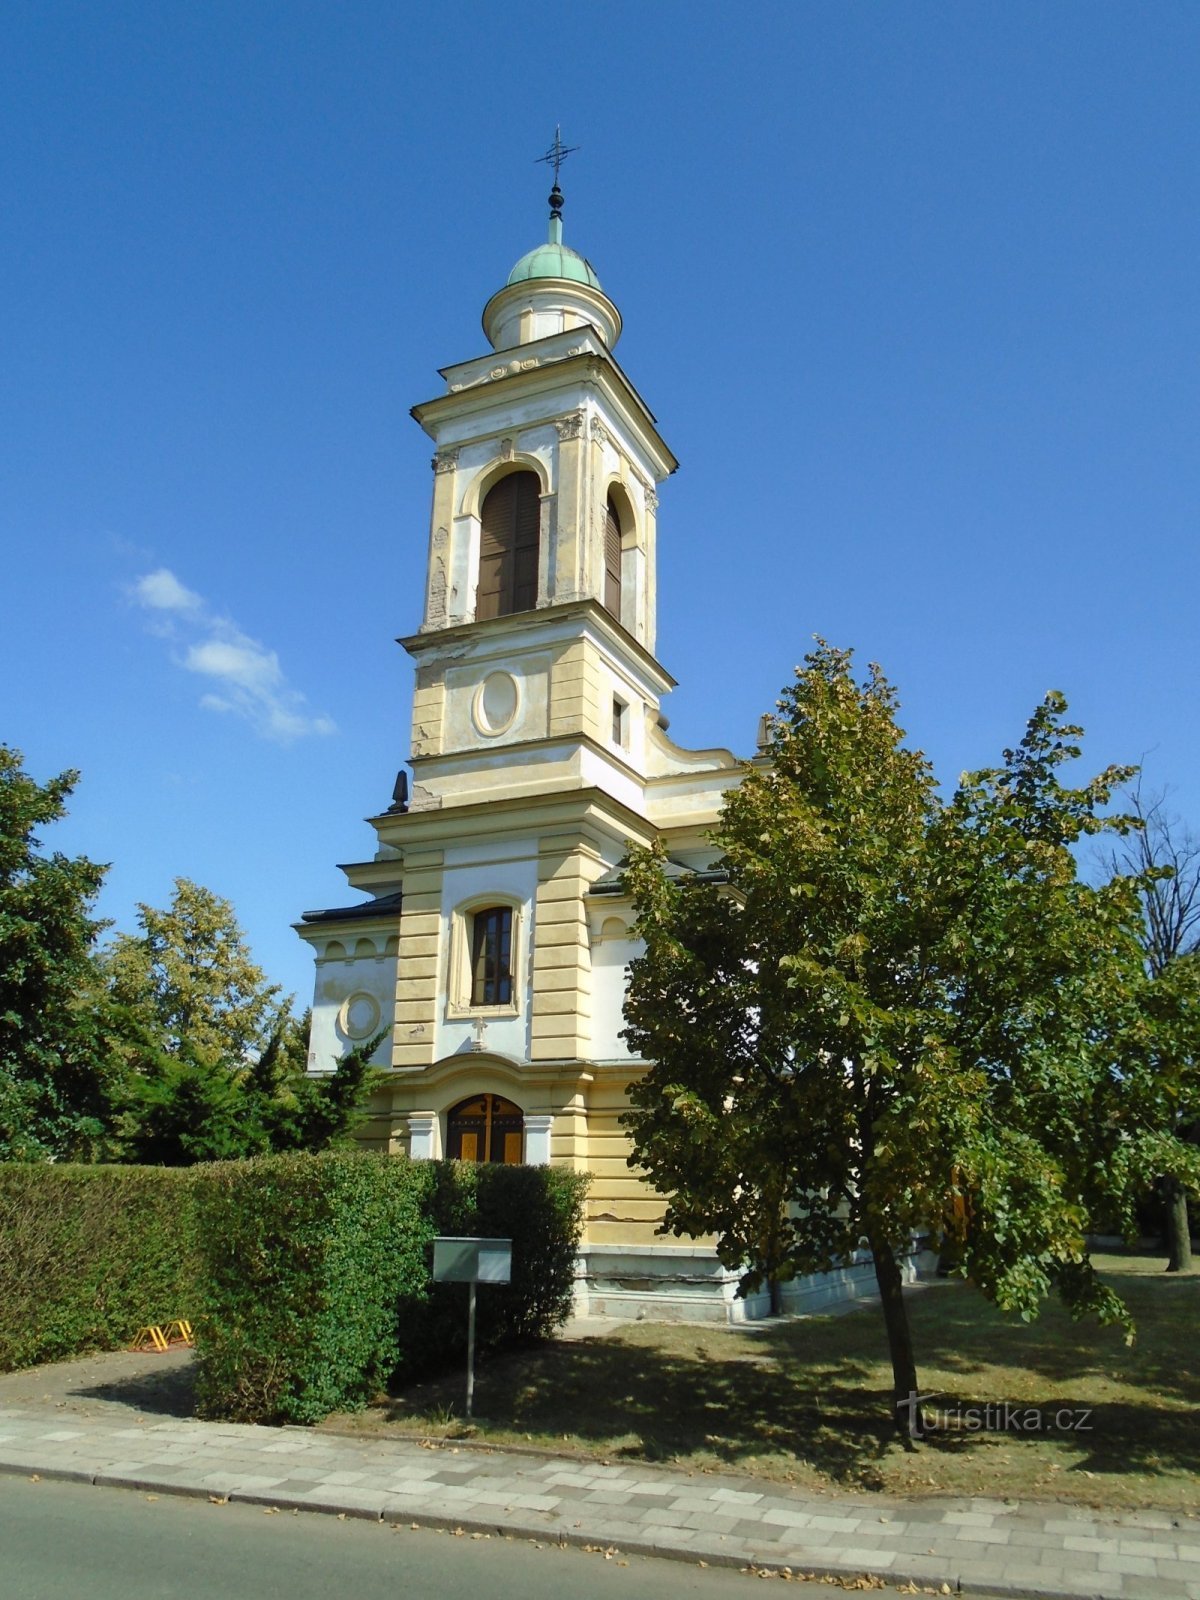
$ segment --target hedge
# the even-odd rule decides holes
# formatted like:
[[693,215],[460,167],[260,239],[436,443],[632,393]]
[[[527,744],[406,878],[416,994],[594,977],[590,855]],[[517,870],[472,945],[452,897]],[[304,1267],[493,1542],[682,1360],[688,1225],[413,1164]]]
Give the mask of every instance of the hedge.
[[216,1164],[196,1169],[198,1226],[202,1241],[197,1395],[201,1414],[241,1421],[308,1422],[365,1404],[397,1370],[406,1375],[452,1359],[465,1343],[465,1289],[460,1285],[431,1286],[431,1241],[438,1232],[513,1238],[513,1285],[485,1290],[479,1295],[480,1348],[546,1335],[569,1316],[587,1178],[557,1169],[418,1161],[371,1153],[328,1152]]
[[550,1168],[430,1162],[366,1152],[335,1151],[262,1157],[186,1168],[0,1166],[0,1369],[129,1344],[142,1325],[187,1317],[197,1337],[197,1398],[200,1414],[240,1421],[312,1423],[336,1410],[361,1406],[397,1372],[405,1377],[460,1357],[466,1338],[464,1285],[431,1285],[431,1241],[438,1232],[513,1238],[513,1284],[480,1291],[478,1335],[481,1350],[548,1335],[570,1314],[587,1176]]
[[434,1232],[421,1201],[433,1178],[419,1163],[370,1153],[332,1152],[319,1155],[296,1154],[210,1164],[194,1170],[200,1250],[197,1398],[199,1414],[241,1421],[315,1422],[332,1411],[361,1403],[385,1382],[400,1358],[396,1304],[425,1289],[425,1245]]
[[[583,1226],[583,1207],[590,1176],[552,1167],[440,1162],[428,1164],[434,1179],[429,1205],[437,1234],[512,1238],[513,1244],[511,1285],[482,1287],[477,1296],[477,1344],[480,1351],[546,1338],[571,1315],[576,1257]],[[397,1376],[401,1381],[458,1360],[466,1349],[466,1285],[443,1284],[401,1307],[402,1347]]]
[[43,1164],[0,1164],[0,1371],[130,1345],[142,1327],[189,1316],[194,1309],[195,1235],[190,1174],[179,1169]]

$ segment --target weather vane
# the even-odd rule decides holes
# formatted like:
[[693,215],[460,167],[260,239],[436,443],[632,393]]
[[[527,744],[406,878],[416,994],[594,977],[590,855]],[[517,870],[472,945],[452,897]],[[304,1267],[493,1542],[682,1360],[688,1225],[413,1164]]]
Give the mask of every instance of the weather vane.
[[543,156],[536,158],[536,162],[551,165],[554,171],[554,184],[549,200],[552,218],[561,219],[563,198],[559,183],[559,173],[562,165],[568,155],[577,151],[581,147],[568,147],[561,142],[561,126],[557,124],[554,142]]

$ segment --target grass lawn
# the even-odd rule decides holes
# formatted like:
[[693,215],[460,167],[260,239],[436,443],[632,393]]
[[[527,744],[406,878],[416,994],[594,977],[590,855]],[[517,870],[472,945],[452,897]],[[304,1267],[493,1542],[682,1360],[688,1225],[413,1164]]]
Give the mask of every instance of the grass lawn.
[[[1194,1508],[1200,1488],[1200,1275],[1166,1275],[1158,1257],[1097,1256],[1097,1266],[1131,1306],[1138,1324],[1138,1343],[1127,1349],[1119,1331],[1072,1323],[1055,1301],[1030,1326],[1002,1316],[963,1283],[945,1283],[910,1294],[909,1305],[922,1392],[939,1394],[928,1409],[1011,1404],[1042,1418],[1042,1432],[945,1428],[910,1454],[896,1441],[889,1425],[890,1374],[881,1315],[874,1305],[844,1315],[762,1323],[739,1329],[688,1324],[636,1323],[604,1337],[557,1341],[480,1363],[472,1428],[462,1424],[464,1374],[456,1370],[384,1398],[366,1412],[332,1418],[324,1426],[345,1432],[453,1437],[572,1450],[609,1460],[663,1461],[698,1471],[743,1470],[806,1488],[1075,1500],[1096,1506]],[[1090,1408],[1087,1429],[1056,1430],[1056,1412]]]

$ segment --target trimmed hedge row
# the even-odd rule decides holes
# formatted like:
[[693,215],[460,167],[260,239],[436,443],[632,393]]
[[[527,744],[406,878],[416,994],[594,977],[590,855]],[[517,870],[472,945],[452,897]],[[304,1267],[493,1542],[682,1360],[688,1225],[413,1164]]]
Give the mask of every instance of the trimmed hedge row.
[[120,1348],[131,1343],[143,1326],[188,1316],[194,1302],[196,1247],[191,1174],[181,1169],[0,1163],[0,1371],[61,1359],[91,1350]]
[[545,1336],[569,1316],[587,1177],[559,1169],[417,1161],[361,1151],[262,1157],[179,1169],[115,1167],[0,1166],[0,1369],[128,1344],[141,1326],[182,1316],[191,1319],[197,1336],[197,1398],[201,1414],[241,1421],[305,1423],[363,1404],[397,1371],[404,1377],[457,1358],[465,1346],[465,1286],[430,1284],[431,1240],[439,1233],[513,1238],[513,1282],[479,1294],[478,1335],[480,1349]]
[[316,1422],[332,1411],[362,1402],[386,1381],[400,1357],[397,1305],[425,1291],[425,1247],[434,1232],[421,1200],[433,1177],[415,1163],[368,1153],[340,1153],[266,1157],[194,1168],[201,1255],[197,1396],[199,1414],[241,1421]]

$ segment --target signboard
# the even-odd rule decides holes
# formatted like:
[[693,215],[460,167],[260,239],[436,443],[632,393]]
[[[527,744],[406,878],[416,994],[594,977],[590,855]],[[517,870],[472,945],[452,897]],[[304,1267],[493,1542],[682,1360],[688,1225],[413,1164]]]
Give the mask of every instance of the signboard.
[[440,1236],[434,1239],[433,1277],[436,1282],[463,1282],[469,1284],[466,1414],[469,1418],[473,1413],[476,1309],[477,1284],[509,1284],[511,1277],[512,1239]]
[[511,1280],[512,1240],[506,1239],[442,1236],[434,1239],[433,1281],[499,1284],[508,1284]]

